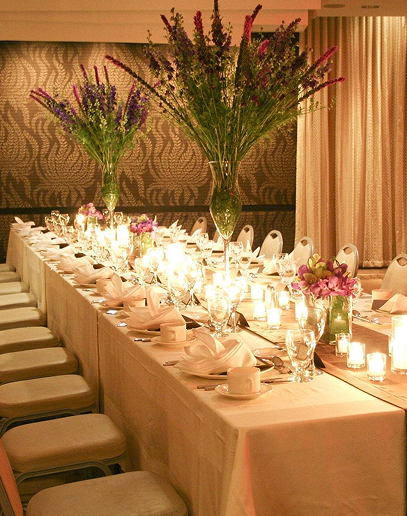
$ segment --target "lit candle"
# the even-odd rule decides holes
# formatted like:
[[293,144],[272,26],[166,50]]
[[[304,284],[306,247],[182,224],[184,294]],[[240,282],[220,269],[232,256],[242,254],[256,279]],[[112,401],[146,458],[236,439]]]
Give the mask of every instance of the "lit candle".
[[253,306],[253,319],[256,320],[266,320],[266,306],[264,301],[262,300],[255,300]]
[[216,287],[223,287],[225,280],[224,274],[221,272],[215,272],[213,275],[213,286]]
[[336,355],[339,356],[347,356],[348,349],[348,345],[351,341],[351,334],[347,333],[341,333],[343,332],[336,334]]
[[402,339],[398,337],[396,332],[396,335],[393,341],[392,353],[391,360],[391,371],[400,374],[407,374],[407,340]]
[[267,308],[267,328],[270,329],[276,329],[280,328],[281,324],[282,311],[281,308],[275,307],[270,307],[272,308]]
[[251,297],[252,301],[257,300],[263,300],[264,292],[262,285],[254,284],[252,285],[251,286]]
[[338,314],[336,318],[333,321],[331,325],[331,333],[337,334],[338,333],[342,332],[346,332],[347,328],[347,320],[343,319],[341,314]]
[[182,245],[178,243],[170,243],[166,249],[166,256],[168,261],[171,265],[172,266],[178,265],[184,261],[185,257],[185,253],[184,249]]
[[386,355],[383,353],[374,352],[376,353],[371,353],[367,354],[367,374],[369,379],[373,381],[381,381],[385,378],[386,362]]
[[290,305],[290,300],[289,293],[286,291],[284,290],[279,293],[279,306],[283,309],[288,309]]
[[307,313],[306,312],[307,309],[305,304],[304,301],[299,301],[295,302],[295,316],[296,320],[302,319],[300,318]]
[[117,226],[117,231],[116,235],[117,241],[118,241],[120,246],[124,246],[124,247],[128,246],[129,242],[129,231],[127,225],[121,224]]
[[358,342],[348,342],[347,363],[347,368],[357,369],[365,367],[365,344]]

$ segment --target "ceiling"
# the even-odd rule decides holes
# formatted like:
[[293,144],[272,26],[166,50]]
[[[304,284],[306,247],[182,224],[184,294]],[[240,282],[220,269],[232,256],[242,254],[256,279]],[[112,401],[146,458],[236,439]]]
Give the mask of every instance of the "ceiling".
[[[3,40],[26,41],[63,41],[124,42],[146,42],[148,30],[152,33],[154,43],[165,42],[163,27],[160,14],[170,15],[171,9],[174,5],[177,11],[183,14],[187,31],[191,33],[193,26],[193,16],[198,9],[202,11],[205,28],[208,29],[214,0],[114,0],[23,0],[0,0],[0,36]],[[256,20],[254,30],[262,28],[266,32],[272,31],[283,21],[287,24],[297,18],[301,19],[298,29],[303,31],[311,18],[322,16],[407,16],[407,0],[219,0],[220,8],[225,25],[230,22],[233,27],[233,34],[241,34],[245,16],[251,13],[258,1],[262,2],[263,7]],[[371,8],[363,8],[367,3]]]

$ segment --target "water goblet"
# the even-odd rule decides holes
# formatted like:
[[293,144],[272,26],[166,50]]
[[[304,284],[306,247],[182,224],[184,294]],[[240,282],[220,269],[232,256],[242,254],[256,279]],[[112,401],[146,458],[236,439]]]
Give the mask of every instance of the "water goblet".
[[119,211],[116,211],[114,214],[113,218],[114,222],[114,225],[118,225],[123,224],[124,219],[124,215],[123,212]]
[[280,275],[281,281],[285,286],[289,286],[294,280],[297,272],[295,263],[293,261],[289,260],[288,264],[285,266]]
[[211,256],[213,251],[214,243],[212,240],[208,240],[201,250],[202,259],[206,260],[207,261],[210,257]]
[[247,278],[247,273],[248,269],[250,266],[252,258],[252,253],[251,249],[245,249],[241,254],[238,259],[238,263],[240,268],[243,272],[243,276]]
[[70,215],[67,213],[61,213],[59,216],[60,221],[61,221],[63,226],[67,226],[70,220]]
[[231,311],[230,302],[229,298],[224,291],[219,289],[215,289],[207,298],[207,307],[214,330],[213,336],[219,338],[223,336],[223,329],[227,322],[230,316]]
[[295,371],[294,381],[301,383],[313,380],[313,376],[307,375],[307,368],[309,367],[316,345],[314,332],[311,330],[305,330],[300,329],[296,330],[287,330],[286,335],[286,349],[292,365]]
[[162,262],[164,258],[164,252],[163,248],[159,247],[150,247],[147,251],[147,255],[150,265],[151,272],[153,273],[152,285],[156,285],[158,282],[158,278],[157,274],[159,267]]
[[[315,342],[318,343],[324,331],[326,318],[326,313],[324,309],[315,307],[304,307],[299,315],[298,322],[300,329],[305,330],[313,330],[315,338]],[[314,360],[314,354],[308,369],[308,375],[315,376],[323,373],[320,371],[315,367]]]
[[235,265],[237,269],[238,265],[239,258],[243,252],[244,249],[243,242],[230,242],[229,245],[229,251],[232,264],[236,264]]
[[241,301],[243,299],[246,287],[246,282],[244,278],[235,278],[227,287],[227,293],[229,298],[231,311],[230,319],[231,321],[230,333],[234,333],[240,331],[240,329],[237,324],[237,310]]
[[273,259],[275,268],[280,277],[280,281],[282,281],[282,277],[286,268],[288,267],[290,260],[288,253],[278,253],[273,255]]
[[170,297],[174,305],[179,309],[180,309],[183,304],[183,301],[188,292],[188,283],[186,278],[183,272],[179,270],[175,270],[169,274],[168,279],[168,289]]
[[198,263],[192,258],[188,256],[185,260],[183,264],[183,272],[187,281],[190,298],[188,304],[192,306],[196,306],[194,298],[194,292],[195,286],[200,276],[200,267]]
[[53,229],[53,217],[49,215],[48,215],[44,217],[44,220],[46,228],[48,231],[52,231]]

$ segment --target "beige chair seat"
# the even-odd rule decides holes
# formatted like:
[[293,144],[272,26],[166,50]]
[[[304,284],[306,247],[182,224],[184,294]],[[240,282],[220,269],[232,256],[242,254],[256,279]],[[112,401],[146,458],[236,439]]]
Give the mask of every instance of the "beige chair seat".
[[26,327],[7,329],[0,332],[0,354],[26,350],[40,348],[50,348],[60,346],[60,343],[56,336],[46,326],[36,326],[32,327]]
[[30,501],[27,508],[26,516],[150,516],[188,516],[188,511],[186,505],[168,481],[151,472],[143,471],[136,471],[107,477],[92,479],[46,489],[35,495]]
[[126,451],[126,444],[125,437],[109,417],[103,414],[85,414],[27,424],[10,429],[2,438],[3,444],[18,481],[19,474],[37,472],[70,466],[96,462],[103,462],[108,464],[118,463],[118,458],[123,458]]
[[6,383],[49,376],[53,376],[76,373],[78,365],[75,355],[64,347],[54,347],[52,348],[42,348],[6,353],[0,355],[0,383]]
[[13,294],[24,292],[29,292],[29,288],[27,284],[25,282],[17,281],[14,281],[10,282],[0,283],[0,296],[4,295]]
[[0,272],[0,283],[19,281],[20,281],[20,277],[18,273],[11,271],[8,271],[4,272]]
[[0,296],[0,310],[10,309],[14,308],[33,307],[37,307],[37,298],[32,293],[28,292],[24,292],[20,293],[17,293],[5,295]]
[[24,307],[22,308],[15,308],[0,310],[0,331],[13,328],[32,326],[46,326],[46,316],[40,309],[33,307]]
[[83,377],[76,375],[61,375],[49,377],[38,378],[14,382],[0,385],[0,435],[6,432],[8,428],[16,423],[25,423],[29,421],[49,418],[55,415],[76,414],[92,411],[96,406],[96,397]]
[[1,263],[0,266],[0,272],[13,272],[16,270],[14,266],[8,263]]

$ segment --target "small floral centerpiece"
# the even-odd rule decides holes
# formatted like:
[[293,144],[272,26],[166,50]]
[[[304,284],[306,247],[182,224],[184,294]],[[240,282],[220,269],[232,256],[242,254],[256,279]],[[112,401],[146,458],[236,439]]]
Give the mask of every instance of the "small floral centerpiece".
[[168,45],[164,49],[154,45],[150,38],[146,53],[154,79],[152,86],[126,65],[112,56],[105,57],[127,72],[147,89],[163,114],[173,122],[183,128],[188,137],[198,144],[209,161],[213,179],[213,185],[210,209],[212,217],[220,234],[225,241],[230,240],[242,207],[238,186],[238,168],[241,161],[253,146],[272,131],[294,121],[300,114],[316,109],[318,105],[312,101],[307,109],[301,108],[301,103],[323,88],[344,80],[343,77],[328,79],[324,78],[331,68],[330,59],[337,49],[334,45],[312,64],[308,64],[308,52],[299,53],[295,35],[299,19],[285,27],[281,25],[270,38],[252,37],[252,26],[262,6],[258,5],[251,15],[246,15],[243,33],[239,45],[232,45],[232,28],[224,26],[219,9],[218,0],[214,0],[214,5],[209,33],[205,34],[201,10],[195,14],[193,36],[189,37],[184,27],[184,17],[173,9],[170,21],[162,14]]
[[146,253],[147,249],[153,245],[154,232],[157,228],[158,224],[155,218],[153,219],[149,218],[146,214],[143,214],[138,217],[132,217],[130,224],[130,231],[135,235],[134,244],[134,251],[137,256],[142,256]]
[[101,81],[97,67],[94,66],[94,79],[81,64],[83,80],[82,84],[73,86],[74,104],[68,100],[59,98],[59,95],[52,96],[42,89],[32,90],[30,96],[46,109],[60,124],[60,128],[71,137],[80,143],[86,151],[102,168],[102,196],[112,216],[120,191],[117,175],[118,164],[121,158],[133,145],[133,141],[136,134],[146,121],[148,110],[148,100],[133,83],[125,101],[119,101],[117,87],[110,83],[106,67],[104,67],[105,82]]
[[101,212],[97,210],[93,203],[91,202],[92,203],[85,204],[80,207],[78,211],[78,213],[83,215],[83,216],[87,218],[92,217],[102,221],[103,217],[103,216]]
[[300,266],[298,270],[298,274],[291,286],[292,290],[300,290],[303,294],[306,301],[309,305],[325,307],[327,310],[327,319],[325,333],[321,339],[333,342],[337,333],[351,333],[352,309],[352,300],[357,279],[351,277],[347,264],[343,263],[339,264],[335,259],[325,261],[317,253],[308,260],[308,264]]

